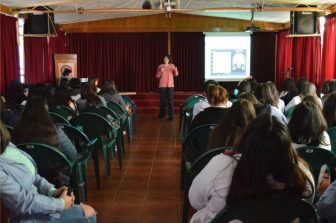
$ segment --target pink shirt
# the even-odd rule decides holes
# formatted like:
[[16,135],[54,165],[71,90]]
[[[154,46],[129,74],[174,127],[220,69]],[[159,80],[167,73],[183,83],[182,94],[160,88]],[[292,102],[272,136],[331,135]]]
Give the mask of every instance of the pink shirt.
[[[166,65],[162,64],[160,65],[159,66],[156,75],[157,78],[160,78],[159,83],[159,88],[170,87],[174,87],[174,82],[173,78],[178,76],[178,72],[177,67],[173,64],[168,64],[165,68],[164,66]],[[162,69],[163,67],[163,71]]]

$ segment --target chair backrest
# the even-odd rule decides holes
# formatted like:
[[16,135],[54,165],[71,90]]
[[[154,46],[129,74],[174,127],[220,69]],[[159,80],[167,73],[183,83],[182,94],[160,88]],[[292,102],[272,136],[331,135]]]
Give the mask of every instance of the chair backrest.
[[107,101],[106,104],[107,102],[107,107],[116,113],[118,116],[119,117],[125,114],[126,112],[120,105],[116,103],[111,101]]
[[96,138],[93,138],[91,141],[84,132],[77,128],[73,126],[69,125],[61,124],[57,124],[58,127],[60,127],[72,142],[75,146],[78,152],[82,153],[84,152],[88,152],[89,149],[94,145],[97,140]]
[[209,136],[211,132],[217,125],[211,124],[205,124],[207,125],[202,125],[195,128],[187,135],[183,143],[182,149],[182,153],[185,162],[192,162],[195,160],[207,150],[207,147]]
[[327,131],[329,135],[332,149],[332,151],[336,156],[336,127],[331,127],[333,128],[328,129],[328,131]]
[[113,130],[113,127],[109,121],[105,118],[104,117],[94,113],[86,112],[82,113],[70,120],[71,124],[72,125],[78,128],[83,130],[88,137],[92,139],[97,137],[98,141],[99,142],[97,143],[101,145],[102,141],[101,142],[102,138],[100,138],[104,135],[110,135]]
[[286,112],[285,110],[285,114],[286,118],[290,118],[295,108],[295,106],[290,107]]
[[185,100],[181,106],[182,108],[189,104],[191,101],[198,100],[205,100],[205,97],[202,95],[193,95],[191,96],[190,96]]
[[74,116],[76,115],[72,109],[68,107],[60,105],[56,105],[58,106],[53,106],[49,107],[49,111],[57,114],[63,117],[68,120],[69,120]]
[[67,119],[60,115],[56,113],[50,112],[49,113],[54,124],[58,124],[58,123],[70,125],[70,123]]
[[304,159],[310,166],[314,177],[315,183],[315,185],[319,185],[319,184],[322,179],[323,175],[322,171],[324,166],[327,166],[330,172],[330,178],[332,183],[335,179],[336,175],[336,158],[334,154],[332,152],[325,149],[309,147],[301,147],[303,148],[298,148],[297,151],[299,153],[300,157]]
[[118,119],[118,114],[111,109],[105,106],[99,105],[94,106],[88,107],[88,108],[85,113],[93,113],[101,116],[110,121],[112,121]]
[[130,104],[128,105],[132,106],[132,108],[136,107],[135,103],[134,102],[130,97],[123,95],[122,96],[122,97],[126,104]]
[[[270,198],[247,201],[241,202],[241,203],[225,209],[218,213],[216,217],[210,223],[227,223],[231,222],[256,223],[288,223],[292,222],[309,223],[317,223],[318,221],[317,214],[313,206],[306,202],[300,199],[287,198],[281,197],[273,197],[275,198]],[[298,219],[298,222],[293,220]]]
[[[64,177],[72,175],[75,162],[71,162],[64,154],[57,149],[44,144],[36,143],[24,143],[16,146],[30,155],[34,160],[36,164],[38,173],[43,177],[49,180],[50,182],[58,184],[55,181],[59,182],[62,185],[67,185],[70,179],[66,179],[62,177]],[[59,175],[60,170],[64,176]]]

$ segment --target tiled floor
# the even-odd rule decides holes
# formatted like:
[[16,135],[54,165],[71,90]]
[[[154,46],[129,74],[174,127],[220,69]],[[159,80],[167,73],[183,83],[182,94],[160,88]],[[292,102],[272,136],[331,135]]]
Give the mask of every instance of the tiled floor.
[[126,223],[131,222],[142,223],[173,223],[180,222],[182,206],[182,193],[180,190],[180,168],[181,146],[179,131],[179,124],[178,116],[174,122],[166,120],[159,120],[156,116],[144,115],[139,115],[138,119],[138,129],[131,144],[126,144],[126,153],[124,159],[124,167],[122,171],[119,170],[116,160],[112,160],[112,165],[111,170],[112,176],[109,178],[105,176],[103,159],[101,163],[102,186],[100,190],[96,190],[93,169],[93,163],[90,163],[88,170],[89,185],[89,198],[87,203],[93,206],[98,212],[98,222],[103,223]]

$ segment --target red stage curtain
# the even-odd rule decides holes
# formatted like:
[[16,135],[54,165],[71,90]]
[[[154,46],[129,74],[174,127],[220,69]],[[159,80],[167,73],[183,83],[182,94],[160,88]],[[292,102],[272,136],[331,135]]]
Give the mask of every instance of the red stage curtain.
[[113,79],[116,83],[118,89],[124,91],[148,92],[157,90],[157,81],[155,77],[157,67],[163,60],[164,55],[167,54],[168,49],[167,44],[167,33],[71,33],[67,35],[69,38],[69,53],[77,54],[78,62],[78,76],[82,77],[97,76],[101,82],[107,79]]
[[171,33],[171,54],[173,58],[174,63],[178,68],[180,76],[175,80],[175,91],[203,91],[204,73],[204,37],[204,33]]
[[323,46],[322,57],[322,61],[321,74],[320,83],[323,83],[324,80],[336,79],[336,13],[334,13],[326,17],[325,29],[324,33]]
[[54,68],[54,53],[66,53],[66,39],[65,32],[61,31],[57,31],[57,37],[25,37],[24,40],[25,62],[25,82],[30,84],[43,83],[55,83]]
[[298,38],[294,38],[293,55],[293,76],[297,81],[300,77],[304,77],[308,80],[318,85],[320,80],[321,56],[321,48],[320,37],[300,37]]
[[54,54],[63,54],[67,53],[67,37],[65,32],[63,31],[57,30],[57,37],[51,37],[49,38],[48,47],[48,65],[47,63],[48,68],[47,75],[50,83],[55,81],[55,77],[54,66],[55,66],[54,61]]
[[290,38],[286,37],[288,34],[288,30],[286,30],[278,32],[277,37],[277,70],[276,83],[279,90],[282,89],[283,83],[285,79],[291,75],[291,72],[289,73],[288,74],[287,69],[292,67],[292,62],[293,42],[293,38]]
[[46,37],[24,37],[24,44],[25,66],[25,83],[32,84],[40,83],[49,82],[48,67],[48,41]]
[[276,40],[276,33],[270,32],[272,33],[264,32],[252,33],[251,38],[251,76],[259,82],[263,82],[270,81],[275,82],[275,60],[276,54],[275,56]]
[[1,29],[0,36],[1,47],[0,54],[0,92],[4,93],[5,92],[9,82],[12,80],[19,80],[19,56],[18,52],[17,33],[17,19],[13,17],[4,15],[5,14],[0,14]]

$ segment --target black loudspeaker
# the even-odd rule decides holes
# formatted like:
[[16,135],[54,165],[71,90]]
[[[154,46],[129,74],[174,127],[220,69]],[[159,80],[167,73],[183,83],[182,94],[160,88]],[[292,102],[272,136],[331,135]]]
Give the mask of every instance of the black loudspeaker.
[[[50,35],[55,34],[54,21],[54,14],[52,13],[42,13],[42,12],[38,14],[28,14],[28,18],[25,22],[25,34],[32,35]],[[35,10],[42,11],[46,12],[53,9],[46,7],[42,6],[40,7],[36,7]]]
[[316,34],[317,32],[317,12],[307,11],[296,11],[290,13],[290,31],[292,35],[299,34]]

